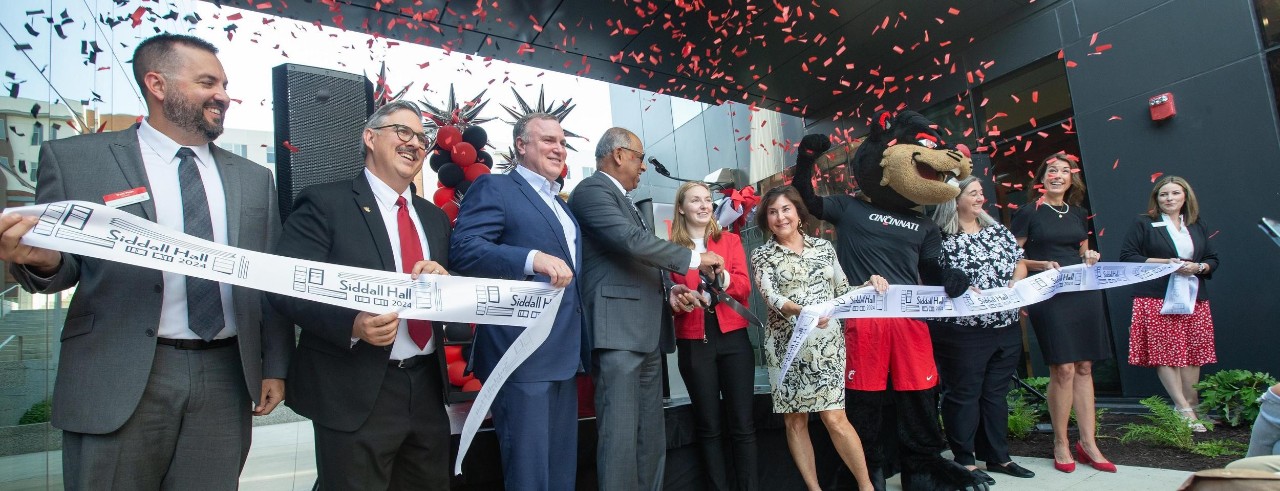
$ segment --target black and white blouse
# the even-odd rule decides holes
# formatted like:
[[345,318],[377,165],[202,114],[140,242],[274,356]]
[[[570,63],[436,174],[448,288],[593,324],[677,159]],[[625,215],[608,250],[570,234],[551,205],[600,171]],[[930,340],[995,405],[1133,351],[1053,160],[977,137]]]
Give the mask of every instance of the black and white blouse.
[[[982,228],[978,233],[943,234],[942,257],[944,267],[961,269],[974,287],[984,290],[1008,286],[1018,263],[1024,254],[1010,231],[999,223]],[[965,326],[991,328],[1007,326],[1018,322],[1018,308],[1000,312],[940,320]]]

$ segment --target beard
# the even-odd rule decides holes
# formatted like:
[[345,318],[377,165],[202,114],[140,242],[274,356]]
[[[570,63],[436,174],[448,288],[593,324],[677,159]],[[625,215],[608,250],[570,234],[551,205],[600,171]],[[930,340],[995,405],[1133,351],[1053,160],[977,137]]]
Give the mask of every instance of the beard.
[[205,108],[210,107],[218,108],[225,114],[226,107],[217,101],[210,101],[204,104],[200,104],[193,102],[182,94],[175,90],[167,94],[162,106],[165,117],[181,128],[202,134],[210,141],[216,140],[224,131],[222,115],[211,122],[206,119],[204,113]]

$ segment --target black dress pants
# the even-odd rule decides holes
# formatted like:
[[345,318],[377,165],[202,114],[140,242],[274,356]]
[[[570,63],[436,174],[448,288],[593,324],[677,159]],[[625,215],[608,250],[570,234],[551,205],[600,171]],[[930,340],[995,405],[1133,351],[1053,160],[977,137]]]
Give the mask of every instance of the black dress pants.
[[[732,443],[736,485],[733,489],[754,490],[758,488],[756,436],[753,422],[754,358],[746,328],[722,334],[715,315],[705,311],[705,340],[677,340],[679,369],[689,391],[695,418],[695,427],[708,479],[708,489],[721,490],[730,489],[724,443],[722,439],[723,428],[727,426]],[[722,413],[727,417],[727,425],[722,420]]]
[[1008,423],[1008,406],[1006,397],[1022,351],[1021,332],[1015,325],[993,328],[964,326],[943,322],[929,322],[942,388],[941,415],[947,440],[957,463],[964,465],[975,465],[975,457],[989,463],[1004,463],[1010,461],[1007,439]]

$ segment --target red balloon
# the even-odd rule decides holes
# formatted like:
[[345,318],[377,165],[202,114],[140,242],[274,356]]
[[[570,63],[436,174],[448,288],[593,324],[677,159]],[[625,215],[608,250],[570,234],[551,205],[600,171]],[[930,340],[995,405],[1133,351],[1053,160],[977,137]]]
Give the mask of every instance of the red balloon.
[[456,221],[459,211],[458,207],[456,203],[451,201],[441,206],[441,208],[452,221]]
[[443,126],[437,131],[436,138],[437,147],[438,146],[443,149],[448,150],[458,143],[462,141],[462,136],[460,131],[457,127],[451,126]]
[[473,378],[468,381],[462,386],[462,390],[466,392],[476,392],[480,391],[482,387],[482,383],[477,379]]
[[490,168],[484,165],[470,165],[464,168],[464,175],[466,180],[474,182],[479,176],[491,173]]
[[447,364],[451,366],[454,362],[462,362],[462,346],[454,345],[444,347]]
[[433,201],[438,207],[442,207],[447,203],[452,202],[455,196],[455,191],[453,188],[445,187],[441,187],[434,192],[433,197]]
[[460,361],[448,363],[448,374],[450,383],[455,386],[461,386],[466,383],[465,377],[463,373],[465,369],[465,363]]
[[477,155],[476,150],[470,143],[464,142],[459,142],[452,146],[450,150],[451,154],[451,158],[453,162],[461,166],[467,166],[474,163]]
[[564,165],[560,174],[561,179],[562,178],[566,178],[568,174],[568,166]]

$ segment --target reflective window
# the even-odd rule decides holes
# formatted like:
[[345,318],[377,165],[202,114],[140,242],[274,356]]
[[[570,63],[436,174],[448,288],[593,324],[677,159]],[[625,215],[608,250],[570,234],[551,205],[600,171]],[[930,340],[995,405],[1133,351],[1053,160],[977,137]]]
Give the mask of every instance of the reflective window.
[[1269,48],[1280,44],[1280,0],[1254,0],[1254,4],[1260,28],[1262,41],[1265,47]]

